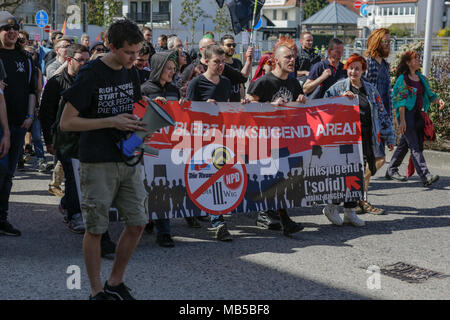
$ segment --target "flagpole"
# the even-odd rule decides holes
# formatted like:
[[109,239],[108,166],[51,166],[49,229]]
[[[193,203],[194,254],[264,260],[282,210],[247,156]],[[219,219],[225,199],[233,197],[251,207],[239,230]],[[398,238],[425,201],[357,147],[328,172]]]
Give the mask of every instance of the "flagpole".
[[254,27],[255,23],[256,15],[258,0],[254,0],[254,8],[252,21],[251,28],[251,32],[249,41],[250,45],[253,45],[253,41]]

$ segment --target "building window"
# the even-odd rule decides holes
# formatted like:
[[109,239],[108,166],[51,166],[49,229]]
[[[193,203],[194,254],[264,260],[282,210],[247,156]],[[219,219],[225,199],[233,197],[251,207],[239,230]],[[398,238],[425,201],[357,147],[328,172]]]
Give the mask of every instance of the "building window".
[[149,14],[150,12],[150,2],[146,1],[147,2],[142,2],[142,13],[145,14]]
[[130,13],[135,14],[138,12],[137,6],[137,2],[130,2]]
[[162,13],[168,13],[170,9],[170,2],[168,1],[160,1],[159,4],[159,12]]
[[416,11],[416,7],[412,7],[411,10],[411,14],[414,15],[415,15]]
[[286,12],[288,11],[284,12],[284,20],[288,20],[288,12]]
[[277,20],[277,11],[275,10],[273,10],[273,20]]

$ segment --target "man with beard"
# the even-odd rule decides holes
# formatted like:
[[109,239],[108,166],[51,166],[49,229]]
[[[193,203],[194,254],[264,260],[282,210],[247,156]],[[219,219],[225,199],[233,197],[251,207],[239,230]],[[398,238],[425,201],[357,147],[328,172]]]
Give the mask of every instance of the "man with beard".
[[253,48],[249,47],[246,54],[246,61],[244,67],[239,59],[232,57],[235,53],[236,44],[233,35],[226,35],[221,38],[221,48],[224,50],[226,59],[225,62],[228,66],[237,71],[241,73],[242,77],[234,77],[228,74],[229,72],[225,69],[223,75],[229,78],[231,82],[232,87],[231,91],[230,102],[241,102],[241,90],[243,94],[243,85],[247,80],[250,73],[252,64],[253,56]]
[[[293,72],[295,68],[295,53],[289,43],[290,39],[276,45],[274,51],[274,59],[275,69],[258,79],[253,86],[249,89],[247,97],[250,101],[261,102],[270,102],[275,105],[280,105],[285,103],[294,101],[302,103],[306,103],[306,98],[300,85],[296,79],[289,78],[289,74]],[[276,213],[271,210],[258,212],[257,224],[265,227],[269,229],[279,229],[279,223],[275,220],[280,220],[282,229],[284,234],[287,235],[303,230],[301,224],[296,223],[290,219],[286,209],[279,208]]]
[[[367,41],[367,50],[365,53],[367,59],[368,69],[365,76],[369,83],[373,84],[376,88],[380,95],[386,112],[381,114],[388,118],[384,123],[392,120],[392,101],[391,94],[390,71],[390,65],[386,60],[390,53],[390,48],[391,40],[389,30],[384,28],[373,30]],[[370,178],[373,175],[370,170],[365,170],[365,193],[366,199],[360,202],[356,212],[380,215],[385,213],[384,209],[374,207],[367,200],[367,194]],[[380,151],[383,156],[375,159],[375,164],[377,171],[385,164],[385,149],[386,141],[381,137]],[[389,174],[387,174],[387,178],[389,178]]]

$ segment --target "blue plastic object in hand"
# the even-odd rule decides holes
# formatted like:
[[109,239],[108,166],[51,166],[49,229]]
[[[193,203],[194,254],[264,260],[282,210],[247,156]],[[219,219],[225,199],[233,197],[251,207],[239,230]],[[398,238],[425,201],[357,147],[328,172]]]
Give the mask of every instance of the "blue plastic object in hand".
[[134,155],[134,153],[135,149],[139,147],[143,142],[143,140],[134,133],[126,140],[125,139],[117,143],[117,145],[120,149],[122,146],[122,153],[128,157],[130,157]]

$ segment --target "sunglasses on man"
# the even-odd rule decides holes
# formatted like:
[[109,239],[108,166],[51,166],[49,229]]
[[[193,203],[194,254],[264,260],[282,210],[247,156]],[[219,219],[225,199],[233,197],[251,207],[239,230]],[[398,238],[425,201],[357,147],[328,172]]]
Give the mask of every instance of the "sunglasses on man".
[[8,32],[9,31],[12,29],[15,29],[13,30],[18,31],[20,28],[18,24],[13,24],[15,25],[7,25],[0,27],[0,30]]

